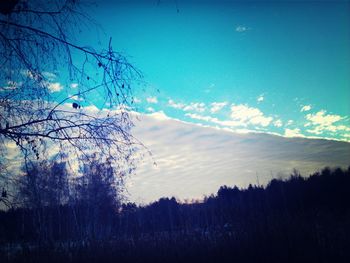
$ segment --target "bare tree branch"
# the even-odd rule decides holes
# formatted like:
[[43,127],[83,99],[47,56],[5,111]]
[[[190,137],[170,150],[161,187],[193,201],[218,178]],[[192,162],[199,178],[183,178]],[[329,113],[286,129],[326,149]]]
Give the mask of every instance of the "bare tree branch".
[[[80,2],[71,0],[30,1],[12,0],[10,5],[0,3],[0,63],[2,67],[0,74],[0,161],[5,162],[6,143],[12,141],[22,153],[26,160],[48,157],[46,149],[50,149],[52,145],[59,145],[61,152],[75,152],[75,158],[85,157],[94,151],[114,157],[115,162],[123,160],[132,166],[133,162],[131,155],[142,144],[130,134],[130,130],[133,125],[129,110],[133,103],[133,84],[142,80],[142,74],[120,53],[113,50],[111,37],[106,49],[99,50],[85,45],[79,37],[80,25],[91,24],[91,20],[81,7]],[[99,107],[104,109],[89,110],[96,96],[100,96],[103,103]],[[104,106],[108,103],[109,107]]]

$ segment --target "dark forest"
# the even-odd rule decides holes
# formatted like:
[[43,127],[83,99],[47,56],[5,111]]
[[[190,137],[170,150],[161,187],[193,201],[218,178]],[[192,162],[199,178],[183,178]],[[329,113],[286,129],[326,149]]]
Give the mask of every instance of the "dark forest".
[[[189,203],[182,203],[173,198],[162,198],[155,202],[145,206],[139,206],[133,203],[120,203],[110,185],[108,169],[90,169],[74,186],[64,180],[66,172],[64,163],[50,165],[52,176],[44,180],[44,171],[34,171],[20,195],[26,202],[26,207],[0,212],[1,262],[170,262],[305,262],[345,262],[349,259],[350,215],[349,196],[350,170],[332,169],[326,168],[305,178],[295,171],[288,180],[273,179],[266,187],[251,185],[245,189],[234,187],[222,186],[215,195],[210,196],[201,201]],[[79,187],[85,185],[84,189]]]

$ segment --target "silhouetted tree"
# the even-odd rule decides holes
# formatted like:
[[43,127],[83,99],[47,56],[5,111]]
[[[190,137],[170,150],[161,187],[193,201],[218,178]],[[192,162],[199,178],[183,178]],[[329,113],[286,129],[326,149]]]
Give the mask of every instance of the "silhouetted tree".
[[103,163],[99,160],[98,155],[95,154],[86,162],[82,165],[82,176],[76,179],[75,184],[75,194],[74,192],[76,208],[86,215],[81,219],[85,220],[84,225],[88,227],[84,231],[83,235],[87,238],[104,238],[111,235],[112,221],[120,206],[121,198],[122,176],[118,174],[118,172],[113,165],[110,158],[107,158]]
[[[48,258],[58,258],[58,262],[66,261],[105,262],[138,262],[142,261],[159,262],[259,262],[348,262],[350,257],[350,227],[349,223],[350,209],[349,202],[350,169],[324,169],[306,178],[295,172],[288,180],[274,179],[266,187],[250,185],[247,189],[226,186],[220,187],[217,194],[206,198],[202,202],[178,203],[175,198],[164,198],[143,207],[132,203],[120,205],[118,201],[113,201],[116,191],[110,188],[113,181],[111,163],[103,162],[96,155],[89,158],[95,160],[82,167],[83,176],[74,183],[78,188],[71,193],[79,199],[64,204],[59,210],[48,202],[44,210],[34,208],[27,209],[19,208],[0,213],[0,253],[1,262],[13,261],[10,255],[17,255],[20,262],[34,261],[39,262],[46,262]],[[51,169],[36,167],[42,175],[64,166],[50,165]],[[32,247],[27,249],[24,244],[22,249],[15,245],[25,239]],[[11,252],[11,244],[15,244]]]
[[60,235],[62,228],[61,207],[68,203],[69,195],[69,180],[65,162],[56,162],[50,163],[46,161],[41,161],[36,163],[31,163],[30,166],[25,168],[25,173],[19,177],[17,184],[18,192],[14,202],[20,207],[29,209],[32,213],[30,217],[26,218],[27,225],[29,221],[35,228],[35,234],[39,240],[47,242],[53,240],[55,236]]
[[[17,145],[26,159],[38,159],[53,153],[44,149],[48,148],[53,149],[52,145],[58,146],[60,150],[74,155],[74,158],[79,158],[93,149],[110,156],[118,156],[118,161],[122,160],[132,163],[130,156],[134,150],[133,144],[137,143],[130,133],[131,120],[126,109],[133,103],[131,84],[135,80],[140,80],[141,74],[127,60],[124,56],[113,50],[111,40],[106,49],[98,50],[87,46],[80,37],[81,28],[85,25],[89,30],[93,22],[85,13],[78,0],[38,0],[32,1],[13,0],[9,1],[1,1],[0,10],[0,154],[6,154],[6,143],[10,142]],[[91,112],[86,109],[80,99],[87,98],[91,94],[100,94],[105,107],[109,106],[111,110]],[[64,84],[65,98],[60,92],[60,98],[54,95],[62,89]]]
[[50,163],[47,161],[39,161],[41,162],[32,163],[29,167],[24,169],[25,173],[19,177],[18,184],[19,190],[17,199],[21,206],[30,208],[53,207],[66,204],[69,198],[69,180],[65,162],[56,162]]
[[12,204],[10,197],[8,186],[9,184],[10,178],[8,178],[7,174],[9,173],[7,168],[5,164],[1,161],[0,162],[0,187],[1,191],[0,196],[0,210],[4,208],[10,208]]

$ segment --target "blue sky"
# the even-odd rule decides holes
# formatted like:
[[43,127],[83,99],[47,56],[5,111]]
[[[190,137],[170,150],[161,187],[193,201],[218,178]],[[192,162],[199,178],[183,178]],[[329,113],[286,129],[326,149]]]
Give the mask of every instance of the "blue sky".
[[[93,16],[103,27],[105,34],[100,36],[101,46],[107,45],[108,36],[112,36],[114,48],[129,57],[130,61],[143,72],[146,84],[134,86],[136,105],[141,121],[136,120],[135,135],[152,151],[153,159],[145,158],[139,166],[135,176],[130,177],[127,184],[131,200],[141,203],[153,201],[162,196],[173,196],[183,199],[200,198],[215,192],[223,184],[245,187],[250,183],[266,183],[273,177],[287,177],[294,167],[306,175],[325,166],[336,166],[347,167],[350,156],[350,144],[334,140],[350,141],[350,2],[325,1],[321,2],[248,2],[240,3],[233,1],[176,1],[127,1],[101,2],[93,10]],[[96,42],[96,34],[89,30],[85,40]],[[99,104],[97,96],[92,103]],[[312,138],[324,138],[332,140],[318,140]]]
[[[103,28],[105,35],[99,36],[103,47],[111,35],[115,49],[128,56],[131,62],[144,73],[146,84],[134,88],[137,104],[137,111],[145,113],[162,112],[172,118],[214,127],[216,126],[234,131],[253,131],[275,133],[284,136],[300,136],[325,138],[349,141],[350,127],[350,23],[349,2],[251,2],[243,3],[232,1],[177,1],[178,13],[175,1],[102,1],[89,12]],[[97,43],[97,36],[90,31],[83,38],[84,42]],[[94,99],[92,103],[99,105],[98,100]]]
[[[222,1],[97,1],[97,5],[88,5],[87,10],[103,29],[102,33],[94,27],[84,28],[76,36],[77,43],[98,49],[105,48],[111,36],[113,48],[129,58],[130,62],[143,72],[144,78],[142,83],[133,83],[135,102],[130,116],[137,116],[133,133],[151,152],[152,156],[145,154],[134,175],[127,179],[127,189],[131,201],[146,203],[164,196],[174,196],[180,199],[197,199],[216,192],[221,185],[237,185],[244,188],[250,183],[265,184],[274,177],[288,177],[294,167],[307,175],[326,166],[348,168],[350,156],[350,2],[325,1],[315,2],[304,1],[250,2]],[[49,88],[53,95],[59,100],[78,92],[80,84],[72,83],[60,71],[54,73]],[[96,107],[101,109],[107,106],[101,93],[93,93],[83,98],[76,98],[84,111],[96,114]],[[15,144],[7,158],[16,159]],[[74,63],[82,62],[84,58],[73,55]],[[96,76],[97,71],[87,69],[90,76]]]

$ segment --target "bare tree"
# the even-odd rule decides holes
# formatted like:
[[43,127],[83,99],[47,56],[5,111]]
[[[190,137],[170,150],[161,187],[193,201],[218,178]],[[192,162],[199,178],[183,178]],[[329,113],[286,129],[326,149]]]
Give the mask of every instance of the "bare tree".
[[98,238],[98,239],[110,237],[114,219],[117,211],[120,207],[121,199],[124,183],[122,174],[116,174],[122,172],[114,169],[110,159],[101,162],[99,157],[95,154],[82,166],[83,176],[74,179],[72,190],[73,204],[72,209],[75,209],[86,215],[80,218],[81,221],[78,225],[86,227],[80,230],[83,239]]
[[[90,27],[95,23],[84,11],[78,0],[9,0],[0,2],[0,152],[0,163],[5,161],[6,144],[10,141],[18,146],[26,160],[39,159],[48,152],[44,149],[57,147],[62,152],[75,153],[77,157],[88,156],[93,151],[113,157],[116,161],[130,164],[133,151],[138,143],[130,133],[132,122],[128,110],[134,104],[131,85],[142,79],[140,72],[132,66],[122,54],[113,50],[111,40],[106,49],[98,50],[85,45],[82,40],[78,38],[82,27]],[[88,97],[101,96],[100,110],[88,111]]]

